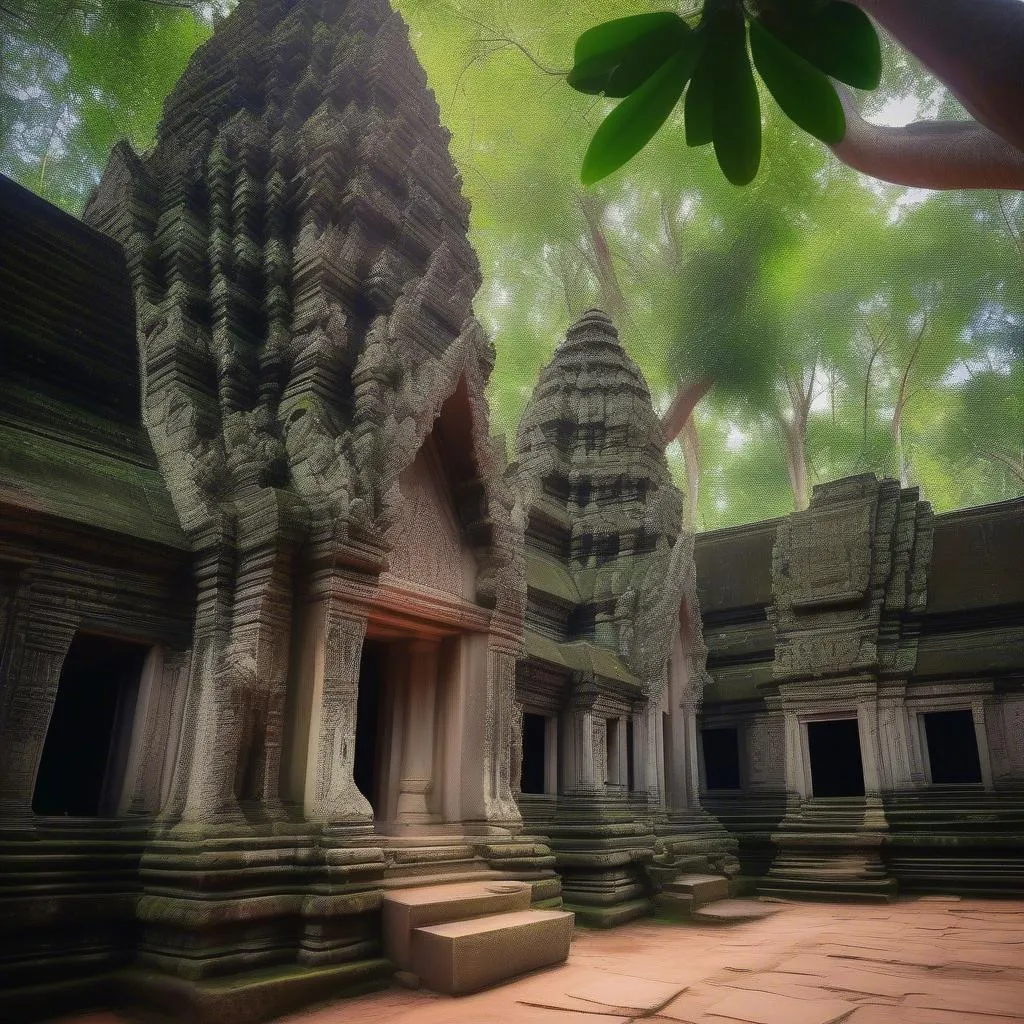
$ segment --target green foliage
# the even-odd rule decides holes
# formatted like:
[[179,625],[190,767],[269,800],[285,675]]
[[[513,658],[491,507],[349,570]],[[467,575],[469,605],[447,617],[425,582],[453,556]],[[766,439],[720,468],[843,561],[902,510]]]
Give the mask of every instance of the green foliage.
[[700,51],[689,32],[686,44],[680,48],[606,118],[596,133],[584,157],[581,178],[584,184],[591,184],[618,169],[644,147],[663,124],[679,100],[695,64]]
[[680,50],[693,44],[693,33],[683,20],[669,11],[617,19],[597,26],[582,35],[577,42],[574,55],[574,66],[567,76],[567,83],[580,92],[617,97],[626,97],[644,83]]
[[756,175],[761,160],[761,125],[760,106],[756,83],[747,55],[746,28],[742,19],[731,12],[718,13],[708,27],[709,39],[701,62],[710,61],[712,66],[712,131],[714,151],[725,177],[733,184],[739,186],[748,184]]
[[204,5],[205,17],[199,17],[188,5],[135,0],[60,0],[50,3],[13,0],[14,7],[0,7],[0,173],[7,174],[55,202],[77,212],[94,185],[108,153],[117,139],[126,138],[140,151],[152,145],[162,103],[195,50],[210,34],[212,13],[220,5]]
[[[872,23],[859,8],[842,0],[819,3],[764,3],[753,17],[742,5],[724,0],[705,0],[700,22],[692,33],[681,19],[668,12],[619,18],[592,28],[578,38],[574,66],[566,81],[578,91],[625,99],[592,141],[581,177],[589,185],[620,168],[645,146],[670,115],[666,108],[672,91],[643,88],[678,53],[699,53],[696,73],[684,106],[686,120],[694,119],[686,137],[689,147],[699,147],[711,140],[723,175],[735,186],[748,185],[757,174],[761,153],[761,122],[757,87],[748,54],[746,25],[749,20],[751,54],[758,73],[784,112],[800,127],[825,143],[839,143],[845,134],[845,116],[829,75],[864,89],[876,89],[881,77],[881,47]],[[638,127],[630,132],[627,121],[638,121]]]
[[825,74],[859,89],[872,90],[879,86],[882,70],[880,41],[870,20],[860,8],[843,0],[833,1],[799,13],[797,17],[786,16],[788,12],[765,11],[764,24],[784,42],[786,46]]
[[751,54],[758,73],[785,114],[796,124],[815,137],[827,143],[839,143],[845,134],[845,117],[839,97],[827,76],[782,43],[767,29],[755,21],[750,24]]

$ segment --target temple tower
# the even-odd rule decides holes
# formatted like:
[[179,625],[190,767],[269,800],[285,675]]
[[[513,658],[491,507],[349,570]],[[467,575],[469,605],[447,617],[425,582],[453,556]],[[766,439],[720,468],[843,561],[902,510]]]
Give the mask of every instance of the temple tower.
[[142,417],[188,559],[195,593],[190,644],[152,706],[168,709],[173,740],[147,821],[132,832],[142,880],[130,957],[147,971],[149,996],[217,1017],[217,976],[266,967],[277,971],[262,1013],[388,974],[379,945],[382,890],[415,878],[503,877],[534,882],[533,899],[558,899],[558,883],[546,851],[524,837],[512,787],[515,663],[522,649],[522,533],[504,477],[504,444],[489,436],[485,389],[494,349],[471,313],[481,274],[467,234],[469,212],[434,100],[401,18],[384,0],[243,0],[192,61],[166,102],[154,149],[141,157],[118,145],[83,218],[124,246],[138,351]]
[[549,835],[563,875],[566,901],[586,919],[607,925],[644,912],[650,907],[650,885],[644,867],[655,858],[655,825],[665,817],[667,685],[673,642],[679,631],[679,606],[692,576],[692,539],[681,532],[682,497],[670,479],[660,428],[643,375],[621,346],[614,326],[602,312],[592,309],[575,322],[542,373],[521,422],[517,443],[517,485],[526,518],[527,605],[525,634],[528,659],[520,665],[516,696],[523,709],[521,811],[531,826]]

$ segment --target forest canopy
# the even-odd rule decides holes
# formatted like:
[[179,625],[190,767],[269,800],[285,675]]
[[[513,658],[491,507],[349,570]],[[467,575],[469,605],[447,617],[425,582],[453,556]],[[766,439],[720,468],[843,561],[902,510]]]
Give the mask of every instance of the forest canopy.
[[[613,316],[627,349],[645,372],[660,412],[682,386],[701,398],[668,455],[681,486],[696,500],[689,515],[700,530],[780,515],[807,504],[813,483],[868,470],[917,484],[939,512],[1024,493],[1024,201],[1016,192],[928,192],[883,184],[849,169],[762,96],[764,153],[757,179],[741,190],[725,181],[709,148],[687,150],[681,107],[636,158],[592,187],[580,185],[580,162],[595,131],[617,101],[576,92],[566,82],[577,36],[597,23],[624,15],[671,9],[665,2],[550,0],[509,5],[495,0],[397,0],[438,101],[472,209],[471,232],[485,277],[476,313],[496,340],[498,359],[490,388],[494,428],[511,437],[538,373],[574,317],[595,304]],[[79,213],[115,142],[123,136],[139,151],[152,144],[163,98],[233,0],[193,4],[161,0],[0,0],[0,170],[73,213]],[[965,115],[944,88],[882,34],[882,85],[859,99],[864,117],[882,125]]]

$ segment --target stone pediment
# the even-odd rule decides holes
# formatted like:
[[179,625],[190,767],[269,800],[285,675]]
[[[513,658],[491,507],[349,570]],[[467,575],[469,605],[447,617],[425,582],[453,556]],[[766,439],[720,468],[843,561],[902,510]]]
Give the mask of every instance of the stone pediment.
[[402,499],[395,524],[389,534],[391,545],[387,571],[381,575],[381,582],[401,586],[424,587],[469,601],[474,599],[476,563],[459,522],[436,443],[431,438],[420,450],[413,462],[398,478]]

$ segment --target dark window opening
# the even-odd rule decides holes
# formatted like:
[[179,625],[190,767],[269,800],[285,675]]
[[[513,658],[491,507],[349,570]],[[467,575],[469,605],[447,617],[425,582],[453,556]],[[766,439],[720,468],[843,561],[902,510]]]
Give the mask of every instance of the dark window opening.
[[359,672],[353,776],[356,786],[373,808],[375,816],[379,815],[378,798],[378,744],[381,714],[381,698],[386,676],[388,649],[385,643],[366,640],[363,645]]
[[263,798],[266,769],[265,749],[266,721],[265,709],[256,705],[250,697],[242,711],[242,738],[236,762],[235,783],[235,792],[238,800],[243,803],[258,802]]
[[115,813],[123,777],[142,668],[147,654],[146,646],[104,637],[79,634],[74,637],[63,664],[33,794],[33,811],[40,815],[94,816]]
[[619,759],[619,731],[620,723],[619,719],[608,718],[606,722],[605,736],[606,740],[606,784],[621,785]]
[[593,639],[596,631],[596,608],[592,605],[585,605],[576,607],[568,616],[566,629],[569,640],[588,639]]
[[589,559],[593,550],[594,539],[591,534],[582,534],[577,539],[577,558],[582,563],[586,563]]
[[627,789],[631,792],[635,791],[634,750],[634,728],[632,718],[628,718],[626,724],[626,757],[627,779]]
[[738,729],[734,728],[709,728],[702,730],[702,743],[705,774],[705,788],[709,790],[734,790],[741,789]]
[[598,542],[597,547],[597,564],[602,565],[616,558],[619,553],[619,536],[616,534],[610,534],[601,537]]
[[590,503],[591,497],[591,483],[588,479],[578,482],[576,489],[576,503],[579,508],[585,508]]
[[807,723],[807,730],[812,780],[812,789],[814,797],[844,797],[865,795],[858,725],[857,718]]
[[522,727],[522,753],[521,792],[528,794],[545,794],[546,744],[546,733],[547,719],[539,714],[524,712]]
[[932,784],[961,784],[978,783],[982,782],[978,747],[973,717],[970,709],[927,713],[923,715],[931,774]]

